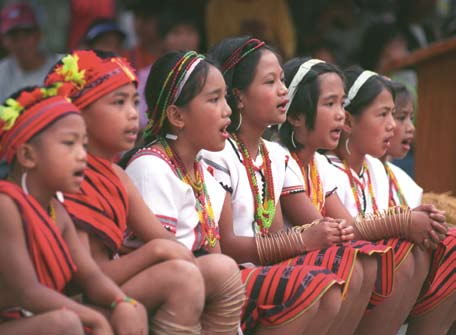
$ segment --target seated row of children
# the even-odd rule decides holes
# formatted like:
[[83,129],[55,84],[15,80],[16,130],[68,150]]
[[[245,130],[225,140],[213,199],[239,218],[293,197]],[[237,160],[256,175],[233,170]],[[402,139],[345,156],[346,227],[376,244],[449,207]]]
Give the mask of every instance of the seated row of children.
[[[421,204],[421,189],[402,170],[387,161],[389,156],[399,158],[408,152],[414,135],[411,100],[404,87],[372,72],[353,67],[343,72],[335,66],[316,59],[295,58],[282,65],[280,55],[263,41],[248,37],[222,39],[206,57],[193,51],[167,53],[151,67],[145,88],[149,120],[138,148],[137,77],[127,61],[113,54],[85,50],[66,55],[49,73],[42,87],[26,88],[7,99],[0,108],[0,157],[6,161],[10,170],[0,184],[0,249],[10,256],[0,258],[0,333],[103,334],[271,334],[394,334],[406,320],[409,334],[445,334],[455,319],[456,304],[454,270],[455,229],[448,229],[444,213],[431,205]],[[279,144],[261,138],[270,125],[279,125]]]

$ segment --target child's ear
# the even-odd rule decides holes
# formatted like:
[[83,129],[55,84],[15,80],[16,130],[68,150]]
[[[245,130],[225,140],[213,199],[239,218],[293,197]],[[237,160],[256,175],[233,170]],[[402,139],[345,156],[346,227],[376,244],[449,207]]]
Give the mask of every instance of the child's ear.
[[345,119],[343,128],[344,132],[349,133],[351,133],[353,120],[353,117],[349,112],[345,111]]
[[37,155],[35,147],[30,144],[27,143],[25,144],[20,145],[16,152],[16,160],[19,165],[28,170],[33,168],[36,166],[37,162]]
[[184,127],[185,123],[183,113],[181,109],[175,105],[169,105],[166,110],[167,118],[170,125],[178,129],[182,129]]
[[238,110],[240,110],[244,108],[244,104],[242,100],[243,99],[242,96],[243,96],[241,91],[239,89],[235,88],[233,90],[233,94],[235,98],[236,102],[236,106]]
[[294,115],[287,115],[287,121],[294,127],[292,128],[297,128],[301,127],[305,125],[305,118],[303,114],[300,114],[296,116]]

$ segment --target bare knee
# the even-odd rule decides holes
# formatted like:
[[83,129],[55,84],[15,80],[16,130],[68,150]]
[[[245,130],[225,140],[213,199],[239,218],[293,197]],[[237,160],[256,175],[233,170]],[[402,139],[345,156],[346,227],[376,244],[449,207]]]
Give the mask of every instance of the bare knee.
[[361,261],[357,260],[356,259],[354,266],[350,280],[348,288],[348,294],[357,294],[359,291],[363,283],[364,273],[363,265]]
[[414,254],[409,254],[407,257],[396,271],[396,274],[397,280],[402,280],[408,282],[413,279],[414,274],[415,270],[415,259],[413,255]]
[[377,273],[378,265],[376,257],[372,257],[364,255],[360,255],[360,261],[362,265],[363,271],[363,282],[364,286],[368,285],[370,286],[374,284],[377,277]]
[[420,278],[424,280],[428,273],[430,268],[431,258],[430,253],[426,250],[417,247],[413,247],[412,253],[414,258],[415,267],[414,272],[414,277],[416,278]]
[[325,316],[327,316],[331,321],[339,312],[341,307],[342,301],[342,294],[341,290],[339,286],[332,286],[324,295],[320,300],[319,308],[319,312],[323,312]]
[[200,270],[203,276],[208,294],[219,289],[219,288],[223,286],[224,282],[228,279],[233,275],[240,272],[238,266],[235,261],[231,258],[225,255],[221,254],[213,254],[197,258],[197,263]]
[[169,267],[169,272],[173,274],[171,279],[169,278],[170,283],[173,288],[174,296],[183,301],[187,299],[192,302],[195,307],[199,306],[203,309],[205,292],[204,281],[200,271],[195,264],[181,260],[173,260],[167,262]]
[[78,315],[72,311],[64,309],[59,310],[48,313],[48,325],[52,324],[56,334],[84,334],[83,329],[81,321]]

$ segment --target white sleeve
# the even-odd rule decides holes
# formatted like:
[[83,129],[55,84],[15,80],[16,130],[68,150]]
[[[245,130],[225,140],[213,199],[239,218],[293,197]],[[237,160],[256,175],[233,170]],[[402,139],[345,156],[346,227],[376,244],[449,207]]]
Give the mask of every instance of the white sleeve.
[[315,157],[318,173],[320,177],[323,187],[325,198],[336,192],[337,188],[336,177],[335,179],[336,174],[334,173],[333,168],[324,154],[315,153]]
[[154,213],[161,222],[165,228],[176,234],[176,227],[179,217],[179,208],[182,208],[182,194],[176,181],[179,181],[167,162],[154,155],[146,155],[135,159],[126,167],[126,172],[130,177],[138,189],[147,205]]
[[303,192],[305,191],[305,184],[301,169],[297,161],[293,158],[289,152],[287,152],[286,159],[286,167],[284,184],[281,195],[285,195]]

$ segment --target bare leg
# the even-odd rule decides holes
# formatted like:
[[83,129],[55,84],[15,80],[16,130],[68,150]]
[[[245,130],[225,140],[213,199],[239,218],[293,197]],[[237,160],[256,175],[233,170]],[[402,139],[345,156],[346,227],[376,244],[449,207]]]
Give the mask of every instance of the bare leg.
[[[212,254],[196,258],[197,264],[203,276],[206,290],[206,303],[204,312],[202,325],[204,334],[211,334],[216,333],[222,335],[231,335],[236,334],[240,321],[242,305],[245,299],[245,290],[241,280],[240,271],[237,264],[230,257],[220,254]],[[226,292],[226,284],[228,280],[233,280],[230,291]]]
[[443,335],[447,334],[452,324],[456,318],[456,294],[453,294],[431,311],[421,316],[413,317],[409,319],[407,335],[423,335],[428,334],[439,335]]
[[313,320],[311,320],[309,326],[305,330],[304,334],[327,334],[341,308],[342,300],[342,293],[339,287],[333,287],[321,298],[319,308],[317,314]]
[[40,335],[44,334],[53,335],[59,335],[63,334],[74,335],[83,335],[84,333],[82,324],[76,313],[68,310],[61,309],[17,320],[0,323],[0,334],[17,334]]
[[[318,311],[320,302],[316,302],[315,304],[310,307],[307,311],[294,320],[285,324],[273,327],[268,327],[259,325],[255,331],[255,335],[271,335],[294,334],[298,335],[300,334],[304,334],[305,329],[308,328],[309,324],[316,318]],[[340,288],[337,288],[339,291],[340,293]]]
[[204,283],[200,272],[196,265],[186,261],[178,260],[171,260],[153,266],[143,271],[129,280],[121,287],[126,294],[142,302],[148,310],[155,309],[155,313],[154,318],[171,322],[175,321],[179,322],[179,325],[193,327],[200,324],[200,318],[204,304]]
[[413,306],[420,292],[421,288],[429,270],[430,258],[427,252],[415,247],[407,257],[395,273],[395,279],[392,294],[380,304],[370,311],[365,314],[358,327],[356,334],[382,335],[395,334],[404,322]]
[[342,303],[341,311],[337,316],[328,334],[336,334],[340,335],[347,334],[353,334],[357,326],[361,319],[369,301],[376,279],[377,265],[377,261],[374,257],[370,257],[365,255],[359,255],[355,265],[350,283],[345,298]]

